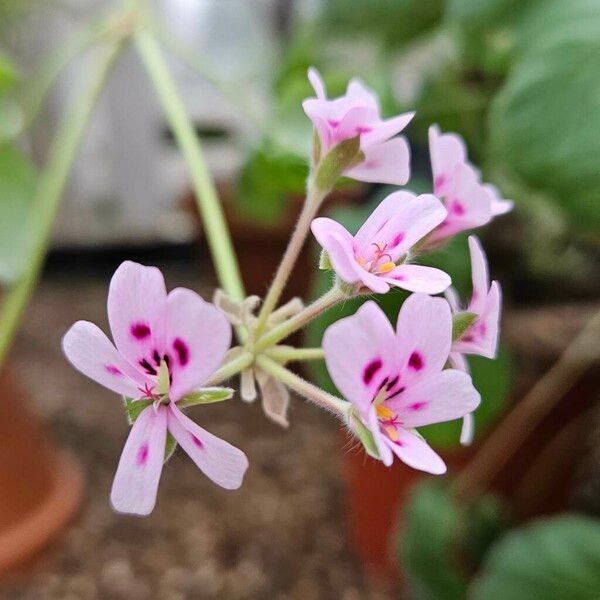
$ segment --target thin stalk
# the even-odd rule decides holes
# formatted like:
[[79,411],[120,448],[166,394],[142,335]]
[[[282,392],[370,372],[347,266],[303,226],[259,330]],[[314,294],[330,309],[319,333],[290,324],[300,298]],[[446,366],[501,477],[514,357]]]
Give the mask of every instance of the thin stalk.
[[0,366],[4,360],[24,311],[33,292],[40,274],[51,238],[53,224],[67,180],[79,146],[97,101],[114,64],[124,44],[124,39],[119,39],[108,47],[81,93],[70,106],[61,123],[51,146],[48,163],[41,177],[36,191],[31,218],[32,237],[34,241],[25,271],[7,293],[0,312]]
[[223,381],[242,371],[251,365],[254,360],[254,355],[249,352],[244,352],[241,354],[222,365],[218,370],[214,372],[212,376],[206,384],[208,386],[214,386]]
[[151,33],[146,30],[138,29],[134,36],[135,43],[149,76],[155,87],[166,115],[189,169],[198,207],[203,223],[213,261],[221,287],[233,300],[241,302],[245,298],[245,294],[239,268],[229,232],[211,175],[204,158],[200,143],[183,105],[158,43]]
[[598,341],[600,334],[600,312],[597,312],[587,323],[579,334],[557,361],[514,408],[491,434],[474,458],[455,480],[453,489],[457,498],[464,502],[474,498],[485,489],[516,452],[532,431],[575,384],[582,375],[600,356]]
[[257,366],[283,383],[297,393],[318,406],[327,410],[344,420],[349,407],[349,403],[328,393],[298,376],[290,371],[286,368],[264,355],[259,355],[256,360]]
[[324,352],[322,348],[297,348],[289,346],[275,346],[266,350],[265,354],[274,360],[281,362],[303,361],[322,360],[324,357]]
[[272,329],[266,334],[257,340],[254,346],[254,351],[259,352],[267,348],[276,344],[313,320],[328,309],[345,299],[349,296],[336,285],[324,295],[305,308],[294,316]]
[[318,189],[316,185],[310,183],[308,193],[303,208],[293,233],[277,271],[265,298],[256,324],[255,335],[257,339],[264,330],[268,318],[275,308],[279,300],[295,264],[309,231],[310,225],[327,193]]

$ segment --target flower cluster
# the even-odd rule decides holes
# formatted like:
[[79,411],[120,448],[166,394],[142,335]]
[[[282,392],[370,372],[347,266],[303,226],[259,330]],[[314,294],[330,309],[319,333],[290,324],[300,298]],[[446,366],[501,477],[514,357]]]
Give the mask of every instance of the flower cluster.
[[[417,431],[420,426],[463,418],[462,443],[473,439],[473,412],[480,403],[464,355],[495,356],[498,339],[501,295],[498,282],[489,283],[486,257],[476,237],[469,237],[474,291],[467,307],[462,309],[447,272],[416,263],[422,253],[441,244],[459,232],[481,226],[513,206],[493,186],[482,183],[480,173],[468,162],[464,143],[458,135],[430,128],[430,148],[434,193],[417,195],[405,190],[393,192],[382,201],[354,235],[331,218],[315,217],[321,201],[340,175],[368,182],[405,185],[410,177],[408,141],[396,135],[410,123],[413,112],[382,120],[377,95],[353,79],[342,97],[328,100],[320,75],[312,68],[308,75],[316,95],[302,104],[314,127],[315,141],[305,214],[300,220],[259,315],[253,315],[260,301],[255,296],[236,301],[219,291],[214,306],[186,288],[167,292],[160,270],[125,261],[114,273],[108,295],[108,314],[114,345],[94,323],[76,322],[62,340],[65,355],[79,371],[123,397],[131,429],[115,474],[110,503],[116,511],[145,515],[154,509],[161,470],[178,444],[208,478],[227,490],[240,487],[249,462],[243,452],[199,427],[181,409],[231,398],[233,390],[214,386],[234,375],[241,374],[241,398],[250,401],[256,397],[255,378],[258,382],[266,414],[285,427],[289,388],[338,415],[362,442],[368,454],[390,466],[395,456],[413,468],[436,474],[445,472],[445,464]],[[338,320],[326,330],[320,349],[298,349],[278,343],[326,310],[349,297],[386,293],[394,286],[412,293],[401,307],[395,330],[378,305],[368,300],[354,315]],[[322,298],[307,307],[298,299],[273,310],[310,228],[323,249],[322,264],[336,273],[334,287]],[[287,361],[322,357],[343,399],[333,397],[286,369]],[[238,329],[240,344],[231,349],[231,324]]]

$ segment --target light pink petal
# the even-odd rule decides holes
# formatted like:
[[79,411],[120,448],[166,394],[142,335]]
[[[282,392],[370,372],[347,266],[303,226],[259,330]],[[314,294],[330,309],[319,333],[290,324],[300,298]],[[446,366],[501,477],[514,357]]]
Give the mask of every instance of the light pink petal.
[[441,371],[447,361],[451,346],[452,328],[452,317],[449,305],[443,298],[434,298],[420,293],[411,295],[402,305],[398,318],[396,332],[397,343],[400,355],[400,366],[403,370],[401,378],[404,386]]
[[241,486],[244,475],[248,467],[248,459],[244,453],[227,442],[217,437],[200,427],[180,411],[173,402],[169,407],[168,422],[169,430],[178,443],[205,475],[215,483],[226,489],[237,489]]
[[322,217],[313,220],[311,224],[311,229],[315,237],[319,243],[328,254],[331,263],[335,271],[339,277],[348,283],[354,283],[359,281],[358,269],[360,269],[356,262],[352,245],[354,240],[351,235],[342,225],[331,219]]
[[466,373],[470,372],[469,364],[464,355],[459,352],[451,351],[449,357],[449,363],[453,369],[461,370]]
[[359,230],[355,238],[356,246],[366,260],[371,260],[376,250],[375,243],[381,248],[385,245],[385,251],[394,261],[404,254],[417,242],[444,220],[446,216],[446,211],[441,202],[432,195],[426,194],[418,196],[406,191],[399,191],[391,194],[383,200]]
[[68,331],[63,338],[62,345],[65,355],[75,368],[85,375],[118,394],[132,398],[139,398],[143,395],[138,388],[143,387],[147,380],[122,357],[102,331],[92,323],[84,321],[77,321]]
[[377,95],[363,84],[361,80],[357,78],[352,78],[347,87],[346,96],[352,100],[357,105],[361,105],[370,108],[377,114],[379,114],[380,107],[379,106],[379,101]]
[[303,101],[302,106],[305,113],[310,119],[318,134],[321,144],[321,152],[324,153],[331,147],[332,143],[330,139],[330,128],[327,116],[329,111],[327,105],[327,101],[313,98],[310,98]]
[[361,268],[357,272],[359,278],[363,285],[372,291],[377,294],[386,294],[390,289],[390,285],[383,276],[377,275],[369,272]]
[[429,128],[429,146],[435,195],[442,197],[446,195],[451,181],[457,166],[467,161],[467,153],[466,146],[462,137],[454,133],[448,133],[442,134],[437,126],[434,125]]
[[458,341],[453,344],[453,350],[467,354],[474,354],[481,355],[488,358],[493,358],[496,356],[499,333],[499,325],[501,309],[501,291],[498,282],[494,281],[491,285],[490,290],[486,298],[485,307],[481,315],[465,332]]
[[484,186],[490,193],[492,197],[492,214],[496,216],[508,213],[513,209],[514,205],[513,200],[503,199],[498,189],[495,185],[491,184],[484,184]]
[[431,375],[406,388],[404,392],[387,402],[388,406],[397,413],[402,424],[407,428],[414,428],[458,419],[474,411],[480,403],[480,396],[472,383],[471,377],[463,371],[448,369],[435,374]]
[[475,426],[473,413],[470,413],[464,417],[460,436],[460,441],[461,445],[466,446],[471,445],[474,437],[474,430]]
[[116,512],[143,515],[147,515],[151,513],[155,505],[159,481],[163,465],[165,450],[167,427],[167,412],[165,408],[160,406],[157,411],[152,405],[142,411],[132,427],[124,447],[114,479],[110,497],[112,507]]
[[[373,125],[373,121],[376,117],[371,108],[364,106],[353,106],[340,118],[339,116],[333,119],[329,118],[330,133],[329,133],[332,144],[336,144],[342,141],[359,135],[363,135],[365,131],[370,131]],[[331,102],[332,105],[340,101],[338,100]]]
[[397,185],[403,185],[408,182],[410,175],[410,150],[406,138],[398,137],[369,147],[364,150],[365,160],[358,165],[348,170],[344,174],[349,177],[361,181]]
[[450,306],[453,313],[457,313],[461,310],[460,305],[460,298],[456,289],[452,287],[450,287],[445,290],[444,295]]
[[443,271],[439,269],[431,267],[409,264],[404,264],[397,267],[382,277],[388,283],[406,290],[414,292],[420,292],[428,294],[437,294],[442,292],[450,286],[451,282],[451,278]]
[[170,392],[170,398],[175,401],[205,382],[208,378],[221,364],[231,342],[231,327],[225,315],[212,304],[206,302],[196,293],[188,289],[178,288],[169,293],[167,303],[167,338],[166,351],[170,358],[169,365],[172,377]]
[[398,429],[398,441],[394,442],[388,438],[385,438],[385,442],[398,457],[402,461],[410,467],[432,474],[442,474],[446,472],[446,467],[444,462],[430,446],[417,434],[402,429]]
[[357,407],[364,419],[383,379],[396,369],[395,353],[396,339],[391,325],[382,310],[374,302],[368,301],[354,315],[340,319],[325,331],[322,344],[329,373],[341,394]]
[[308,70],[308,78],[313,88],[318,99],[322,100],[326,100],[326,93],[324,84],[321,76],[317,69],[311,66]]
[[468,240],[471,261],[472,283],[473,288],[472,297],[469,306],[469,311],[480,315],[486,304],[489,285],[489,279],[487,259],[485,254],[479,241],[475,236],[470,236]]
[[361,138],[361,148],[364,150],[388,140],[402,131],[410,122],[414,118],[415,112],[409,112],[391,118],[381,122],[370,132],[364,134]]
[[148,267],[126,260],[117,269],[111,280],[107,304],[110,327],[115,344],[122,355],[133,365],[141,371],[151,375],[151,370],[158,367],[153,357],[155,351],[162,356],[165,340],[165,324],[166,290],[163,275],[157,267]]
[[367,414],[367,421],[366,425],[371,432],[380,458],[384,465],[390,467],[393,462],[393,454],[385,441],[386,436],[382,434],[375,406],[371,404]]

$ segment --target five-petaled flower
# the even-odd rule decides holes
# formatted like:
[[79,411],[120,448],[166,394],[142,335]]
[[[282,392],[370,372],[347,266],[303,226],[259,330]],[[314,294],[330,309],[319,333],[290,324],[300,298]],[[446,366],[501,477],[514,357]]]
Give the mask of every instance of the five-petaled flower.
[[[468,364],[463,354],[480,355],[490,359],[496,357],[499,333],[499,324],[501,309],[501,291],[499,283],[495,281],[489,284],[488,266],[485,254],[476,236],[470,236],[468,240],[471,258],[472,280],[472,297],[466,310],[462,310],[457,293],[453,288],[446,289],[446,297],[454,314],[459,315],[466,312],[474,314],[474,320],[452,345],[449,361],[456,368],[468,372]],[[465,416],[461,437],[461,443],[467,444],[472,441],[474,430],[473,415]]]
[[422,294],[413,294],[404,303],[399,314],[396,332],[381,309],[372,301],[367,302],[352,316],[339,320],[326,330],[323,340],[327,368],[336,386],[353,405],[353,414],[349,424],[354,427],[352,419],[357,418],[371,433],[380,459],[387,466],[392,464],[394,455],[411,467],[435,474],[442,474],[446,469],[444,462],[414,429],[425,425],[457,419],[473,411],[480,403],[480,396],[473,386],[469,374],[453,369],[444,369],[451,347],[452,319],[449,304],[443,298],[435,298]]
[[177,404],[185,395],[201,386],[222,362],[231,340],[231,328],[224,314],[190,290],[179,288],[167,294],[162,273],[156,267],[145,267],[132,262],[124,262],[116,271],[111,281],[108,298],[108,315],[115,346],[96,325],[85,321],[76,322],[64,336],[63,349],[68,359],[79,371],[116,393],[135,400],[154,400],[139,415],[132,427],[120,459],[111,493],[111,504],[116,511],[144,515],[153,511],[164,460],[167,430],[196,464],[212,481],[227,489],[237,489],[249,464],[243,452],[199,427],[178,408]]
[[503,199],[495,186],[481,182],[480,173],[467,159],[466,145],[460,135],[453,133],[441,133],[437,126],[430,126],[429,131],[429,148],[433,180],[434,194],[443,200],[448,212],[446,219],[429,237],[430,243],[437,243],[462,231],[478,227],[490,222],[493,217],[509,212],[513,205],[512,201]]
[[414,112],[407,113],[385,120],[381,119],[378,99],[374,93],[363,86],[359,80],[351,79],[345,95],[328,101],[322,79],[315,69],[311,68],[308,72],[308,76],[317,97],[304,100],[303,109],[312,122],[319,137],[321,155],[325,154],[334,146],[347,139],[360,136],[360,149],[364,156],[364,160],[345,171],[346,176],[362,181],[403,185],[409,180],[409,164],[410,153],[407,141],[401,137],[395,137],[413,118]]
[[410,291],[434,294],[444,291],[451,283],[450,277],[444,272],[435,268],[407,263],[412,247],[445,219],[446,210],[438,199],[428,194],[418,196],[406,191],[399,191],[391,194],[382,201],[353,237],[342,225],[331,219],[322,217],[313,220],[311,227],[313,234],[327,253],[332,266],[339,277],[347,283],[360,283],[376,293],[385,293],[394,285]]

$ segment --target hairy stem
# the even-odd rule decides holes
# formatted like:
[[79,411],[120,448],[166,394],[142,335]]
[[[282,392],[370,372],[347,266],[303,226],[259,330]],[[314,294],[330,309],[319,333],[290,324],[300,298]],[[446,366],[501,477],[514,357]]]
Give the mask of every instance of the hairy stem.
[[344,420],[349,407],[349,403],[328,393],[298,376],[290,371],[286,368],[264,355],[257,357],[256,362],[257,366],[283,383],[297,393],[310,401],[320,407],[331,412]]
[[265,354],[274,360],[281,362],[302,361],[320,360],[324,358],[324,352],[322,348],[297,348],[290,346],[275,346],[266,350]]
[[277,271],[265,298],[258,317],[255,332],[257,339],[264,330],[269,316],[275,308],[279,300],[306,239],[312,221],[317,213],[322,202],[327,193],[320,190],[310,181],[307,197],[293,233]]
[[214,372],[212,376],[206,384],[208,386],[213,386],[233,376],[250,366],[254,360],[254,355],[249,352],[243,352],[238,356],[224,363],[218,370]]
[[199,140],[187,115],[182,101],[177,92],[174,80],[168,70],[162,51],[153,35],[145,30],[138,30],[135,34],[135,43],[149,76],[155,87],[169,122],[189,169],[198,208],[202,218],[205,232],[220,285],[233,300],[242,302],[245,295],[239,268],[229,232],[211,175],[205,161]]
[[600,334],[600,311],[588,321],[583,329],[552,367],[514,408],[491,434],[469,465],[461,472],[454,483],[454,494],[462,501],[469,501],[483,491],[515,453],[531,432],[574,385],[581,376],[600,356],[598,341]]
[[31,214],[32,246],[25,271],[9,290],[2,306],[0,314],[0,364],[2,364],[24,311],[35,288],[51,238],[53,224],[67,180],[79,146],[96,103],[112,68],[124,44],[124,39],[120,39],[103,49],[104,53],[81,93],[73,102],[64,116],[51,146],[48,162],[38,184]]
[[276,344],[316,318],[318,316],[325,311],[348,297],[346,293],[341,290],[339,286],[335,285],[332,289],[308,306],[294,316],[272,329],[266,334],[257,340],[254,346],[255,352],[259,352],[267,348]]

